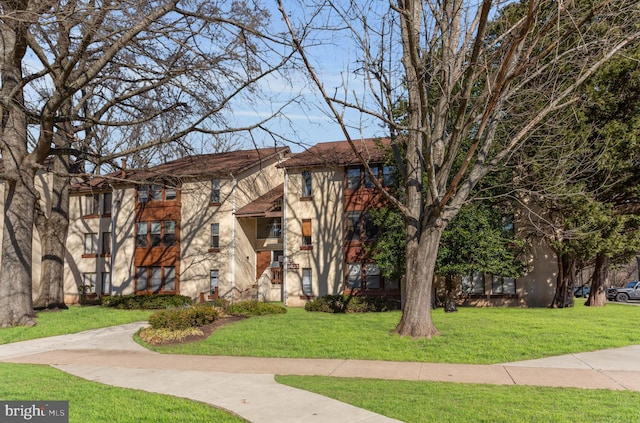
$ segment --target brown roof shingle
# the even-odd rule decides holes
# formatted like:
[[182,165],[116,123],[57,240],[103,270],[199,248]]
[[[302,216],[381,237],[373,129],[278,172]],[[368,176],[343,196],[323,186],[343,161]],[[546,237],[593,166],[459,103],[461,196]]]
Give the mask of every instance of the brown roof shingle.
[[277,201],[283,199],[284,195],[284,184],[280,184],[280,185],[253,201],[239,209],[236,213],[236,216],[241,217],[265,217],[282,216],[282,208],[278,209],[281,205],[281,201]]
[[[356,164],[358,163],[358,158],[347,141],[339,141],[337,142],[327,142],[318,144],[301,153],[296,154],[281,165],[286,168],[325,166],[342,166]],[[376,138],[374,139],[368,139],[354,140],[354,144],[365,160],[371,163],[379,163],[384,161],[387,149],[390,144],[390,138]]]

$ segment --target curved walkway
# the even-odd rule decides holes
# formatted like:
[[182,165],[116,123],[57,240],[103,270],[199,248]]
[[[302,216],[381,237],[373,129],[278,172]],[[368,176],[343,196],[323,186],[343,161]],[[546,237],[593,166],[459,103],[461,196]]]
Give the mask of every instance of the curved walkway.
[[589,353],[581,353],[544,359],[494,365],[471,365],[353,360],[254,358],[249,357],[193,356],[161,354],[149,351],[132,341],[132,334],[147,323],[143,322],[71,334],[16,343],[0,345],[0,361],[19,363],[46,364],[86,379],[115,386],[131,388],[183,397],[207,403],[230,411],[254,423],[291,422],[367,422],[378,423],[398,421],[325,397],[279,384],[274,381],[274,374],[320,375],[327,376],[497,384],[504,385],[523,385],[640,391],[640,345]]

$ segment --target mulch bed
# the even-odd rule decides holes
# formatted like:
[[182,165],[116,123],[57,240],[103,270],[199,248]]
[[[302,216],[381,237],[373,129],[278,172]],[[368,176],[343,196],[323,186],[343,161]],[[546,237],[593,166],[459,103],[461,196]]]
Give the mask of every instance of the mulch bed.
[[212,323],[198,328],[204,333],[201,335],[192,335],[188,336],[181,340],[177,341],[169,341],[153,345],[175,345],[198,341],[208,338],[214,331],[223,326],[245,319],[245,317],[237,316],[226,316],[218,319]]

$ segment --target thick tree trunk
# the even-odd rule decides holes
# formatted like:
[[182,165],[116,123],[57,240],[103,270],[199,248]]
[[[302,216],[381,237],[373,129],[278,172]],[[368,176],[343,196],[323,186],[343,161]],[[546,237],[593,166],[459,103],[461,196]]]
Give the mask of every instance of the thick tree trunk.
[[439,333],[432,321],[431,314],[433,279],[438,248],[443,228],[439,227],[427,227],[420,238],[414,237],[407,242],[406,251],[406,297],[402,317],[394,332],[402,336],[421,337],[431,338]]
[[610,258],[601,252],[596,257],[594,273],[592,280],[590,293],[588,299],[585,303],[586,306],[602,306],[606,305],[606,294],[605,290],[608,283],[608,278],[610,262]]
[[64,299],[64,260],[66,248],[65,244],[69,226],[69,195],[70,189],[69,178],[56,175],[55,173],[69,174],[69,156],[56,156],[54,166],[55,172],[52,178],[52,201],[50,214],[48,218],[44,217],[44,223],[38,226],[43,247],[42,258],[42,271],[38,295],[34,302],[34,309],[67,309]]
[[455,280],[454,275],[448,273],[445,277],[445,301],[444,308],[445,312],[457,312],[457,292]]
[[576,261],[574,257],[567,254],[560,254],[557,259],[558,263],[558,272],[556,290],[553,302],[550,307],[553,308],[562,308],[573,307],[574,303],[573,292],[575,277],[575,269]]
[[25,112],[23,90],[20,84],[22,80],[22,61],[25,55],[27,44],[28,18],[25,10],[29,2],[3,2],[3,18],[0,22],[0,29],[3,45],[0,51],[0,89],[3,100],[0,104],[1,120],[0,146],[3,160],[5,185],[4,224],[4,232],[2,242],[2,262],[0,268],[0,327],[35,324],[32,300],[32,240],[34,220],[34,212],[38,194],[35,189],[34,182],[38,159],[44,159],[48,150],[36,147],[32,156],[27,152],[27,118]]
[[33,183],[33,176],[26,174],[24,180],[14,181],[8,181],[5,185],[4,232],[2,243],[2,263],[0,269],[0,327],[23,325],[29,326],[35,324],[32,297],[32,251],[33,215],[36,198]]

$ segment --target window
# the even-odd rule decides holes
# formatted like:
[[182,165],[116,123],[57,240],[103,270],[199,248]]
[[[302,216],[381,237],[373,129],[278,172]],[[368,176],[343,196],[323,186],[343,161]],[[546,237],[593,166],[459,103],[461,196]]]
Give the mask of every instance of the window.
[[312,247],[312,223],[310,219],[303,219],[302,222],[302,247],[309,249]]
[[156,185],[152,185],[151,188],[151,199],[155,201],[162,201],[162,193],[163,191],[162,186]]
[[111,253],[111,233],[109,232],[103,232],[102,235],[102,248],[101,252],[103,255],[107,255]]
[[485,295],[484,278],[484,274],[480,272],[476,272],[471,275],[464,276],[462,279],[462,289],[465,294],[476,295]]
[[149,201],[149,187],[147,186],[140,186],[138,189],[138,202],[143,203],[145,203]]
[[147,268],[142,267],[138,267],[136,271],[136,290],[139,291],[146,291],[148,286],[147,281]]
[[149,277],[150,285],[150,290],[155,293],[159,292],[161,290],[162,286],[162,275],[161,268],[159,267],[150,267],[150,279]]
[[361,218],[362,212],[358,211],[351,211],[346,213],[346,240],[349,241],[360,240],[361,222]]
[[218,288],[219,284],[219,270],[217,269],[212,269],[214,270],[210,270],[210,294],[214,294],[216,288]]
[[176,238],[175,235],[176,226],[175,225],[175,221],[165,221],[164,226],[163,245],[166,247],[174,246]]
[[211,193],[210,202],[213,203],[220,203],[220,180],[218,179],[212,179],[211,184]]
[[348,288],[353,289],[361,288],[362,284],[362,269],[361,264],[357,263],[348,264]]
[[150,235],[150,239],[151,247],[156,247],[161,245],[161,231],[162,227],[161,222],[157,221],[155,221],[150,224],[151,228]]
[[137,226],[136,247],[146,248],[148,245],[147,236],[148,230],[148,226],[147,222],[141,222],[137,224]]
[[346,178],[346,189],[354,190],[360,187],[361,179],[360,172],[360,168],[348,168]]
[[302,197],[311,197],[312,195],[312,189],[311,172],[307,170],[306,170],[302,172],[302,178],[303,182],[302,189]]
[[99,213],[99,194],[90,194],[85,196],[85,215],[98,215]]
[[213,223],[215,224],[211,224],[211,246],[209,246],[213,249],[218,249],[219,247],[219,223]]
[[101,294],[104,295],[110,295],[111,289],[111,273],[109,272],[103,272],[101,276],[102,277],[101,284]]
[[375,222],[368,211],[364,216],[364,223],[365,239],[369,240],[373,240],[377,238],[377,236],[381,229],[379,226],[374,223]]
[[172,187],[169,187],[165,188],[165,200],[167,201],[171,201],[176,199],[176,189]]
[[[375,187],[374,183],[369,176],[369,175],[365,170],[365,182],[364,184],[365,188],[371,188]],[[371,167],[371,170],[376,179],[378,179],[378,175],[379,171],[377,167]]]
[[95,233],[87,233],[86,235],[85,233],[84,246],[84,254],[97,254],[97,239],[98,235]]
[[513,295],[516,293],[515,286],[515,279],[508,277],[497,276],[493,275],[492,278],[492,294],[497,295]]
[[312,279],[312,270],[309,268],[303,268],[302,271],[302,288],[303,294],[307,296],[312,296],[313,294]]
[[379,269],[378,265],[374,264],[366,264],[365,267],[366,289],[380,289],[381,285],[380,269]]
[[387,187],[391,186],[395,183],[395,179],[394,175],[395,171],[395,167],[393,166],[383,166],[382,171],[382,183],[383,187]]
[[86,294],[91,293],[95,293],[95,291],[96,273],[83,273],[82,285],[80,287],[80,292]]
[[257,221],[257,239],[280,238],[282,235],[281,218],[259,218]]
[[110,215],[112,211],[112,193],[108,192],[103,194],[103,203],[102,214],[105,215]]
[[175,291],[175,268],[172,266],[166,266],[168,267],[164,267],[164,290],[169,291]]

